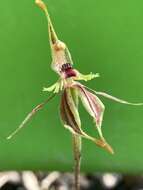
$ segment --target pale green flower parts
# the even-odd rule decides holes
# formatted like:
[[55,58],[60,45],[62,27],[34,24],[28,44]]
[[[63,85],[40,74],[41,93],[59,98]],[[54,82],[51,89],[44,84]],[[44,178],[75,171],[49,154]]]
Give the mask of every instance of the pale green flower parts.
[[53,93],[59,93],[63,88],[63,80],[60,80],[58,81],[51,86],[49,87],[44,87],[43,90],[44,92],[48,91],[46,92],[52,92],[53,90]]

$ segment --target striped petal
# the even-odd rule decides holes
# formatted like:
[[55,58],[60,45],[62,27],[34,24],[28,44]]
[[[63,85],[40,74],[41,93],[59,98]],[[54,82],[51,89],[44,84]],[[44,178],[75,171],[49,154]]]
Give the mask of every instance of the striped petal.
[[[80,135],[82,134],[80,128],[81,124],[80,119],[77,108],[76,107],[74,103],[72,98],[71,97],[70,92],[71,94],[71,89],[69,88],[66,89],[65,89],[62,95],[61,103],[60,107],[60,111],[61,117],[65,127],[66,127],[67,129],[68,127],[71,132],[76,133]],[[69,102],[69,98],[71,99]],[[69,96],[70,94],[70,98]]]
[[79,90],[79,96],[83,104],[83,105],[87,111],[92,117],[96,124],[97,129],[100,137],[103,142],[112,149],[108,144],[103,136],[101,128],[102,124],[103,116],[105,108],[103,103],[101,102],[99,98],[87,90],[82,85],[78,84],[76,86]]
[[81,128],[81,124],[80,117],[78,112],[78,108],[75,99],[79,98],[78,97],[79,89],[70,87],[71,88],[66,88],[63,92],[61,100],[60,108],[60,112],[61,118],[63,122],[65,128],[69,129],[73,134],[76,134],[92,141],[98,145],[99,146],[107,150],[108,152],[113,153],[113,151],[111,147],[107,144],[103,138],[100,140],[92,137],[86,134]]

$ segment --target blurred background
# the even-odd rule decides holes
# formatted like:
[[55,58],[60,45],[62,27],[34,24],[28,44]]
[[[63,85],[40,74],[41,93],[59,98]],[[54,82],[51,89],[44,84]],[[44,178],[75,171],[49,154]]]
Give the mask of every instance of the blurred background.
[[[22,171],[24,172],[9,171],[11,172],[6,171],[8,172],[1,172],[0,175],[0,189],[3,190],[74,190],[74,177],[72,173],[62,173],[57,171],[49,172],[51,173],[40,172]],[[101,173],[98,172],[94,173],[90,173],[82,174],[80,177],[80,184],[81,190],[133,190],[142,190],[143,186],[143,176],[138,176],[124,175],[113,173]]]
[[[60,95],[54,99],[41,111],[33,119],[19,134],[9,141],[5,139],[20,123],[29,111],[36,105],[40,103],[47,98],[48,94],[43,92],[41,88],[49,86],[59,78],[50,68],[51,60],[51,56],[48,39],[47,24],[45,17],[42,11],[35,5],[34,0],[14,1],[6,0],[8,1],[1,1],[0,10],[0,90],[0,152],[0,170],[25,170],[72,171],[73,165],[71,135],[62,125],[60,121],[58,108],[60,100]],[[59,38],[67,44],[71,52],[75,68],[86,74],[91,72],[100,73],[101,77],[86,84],[90,87],[97,90],[106,92],[113,95],[132,102],[139,102],[143,101],[143,90],[142,86],[143,78],[142,72],[143,68],[143,22],[143,1],[122,0],[118,1],[110,0],[93,0],[87,1],[77,0],[44,0],[48,5],[49,11]],[[136,175],[143,172],[143,140],[142,136],[143,132],[143,107],[137,107],[122,105],[103,98],[101,98],[106,107],[103,125],[103,131],[104,135],[115,151],[115,155],[113,156],[100,149],[89,141],[83,139],[82,164],[81,168],[83,172],[119,172]],[[83,126],[86,131],[93,136],[98,136],[91,119],[81,105],[80,112]]]

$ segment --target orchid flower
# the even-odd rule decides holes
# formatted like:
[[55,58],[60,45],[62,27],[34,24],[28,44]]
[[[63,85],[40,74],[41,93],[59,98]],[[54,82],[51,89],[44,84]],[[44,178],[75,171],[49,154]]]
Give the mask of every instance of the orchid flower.
[[[73,67],[73,63],[71,55],[67,46],[65,43],[59,40],[55,31],[49,15],[48,10],[46,6],[42,0],[36,0],[36,4],[45,12],[48,23],[49,38],[52,56],[52,62],[51,66],[54,71],[59,75],[59,79],[56,83],[49,87],[43,89],[44,92],[52,92],[52,94],[45,102],[40,104],[34,108],[16,130],[10,135],[6,138],[8,139],[12,138],[20,129],[24,127],[27,122],[37,111],[41,109],[57,94],[61,94],[60,113],[61,119],[65,128],[71,132],[73,136],[74,153],[75,163],[75,179],[76,189],[79,189],[79,179],[78,175],[80,167],[81,137],[85,138],[90,140],[100,147],[103,148],[112,154],[114,153],[113,149],[107,142],[102,133],[102,123],[105,106],[97,96],[100,95],[120,103],[134,105],[143,105],[143,103],[130,103],[126,101],[119,99],[108,94],[103,92],[98,92],[88,88],[78,81],[88,81],[99,77],[98,73],[95,74],[91,73],[86,75],[82,74],[77,70]],[[83,105],[86,110],[93,119],[94,122],[100,138],[96,138],[89,135],[83,130],[81,126],[82,126],[78,109],[79,100]]]

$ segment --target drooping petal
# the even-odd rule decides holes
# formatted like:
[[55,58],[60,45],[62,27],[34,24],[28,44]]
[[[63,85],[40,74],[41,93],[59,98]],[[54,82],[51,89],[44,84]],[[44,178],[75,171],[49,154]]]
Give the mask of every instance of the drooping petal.
[[78,108],[76,104],[75,99],[79,98],[78,97],[78,93],[76,97],[76,93],[73,93],[73,90],[76,90],[78,92],[76,88],[66,88],[63,93],[62,96],[60,107],[60,112],[61,118],[63,122],[65,128],[69,129],[73,134],[76,134],[81,136],[92,141],[98,145],[99,146],[107,150],[108,152],[113,153],[113,151],[111,147],[104,141],[104,139],[99,140],[88,135],[81,129],[81,123],[78,111]]

